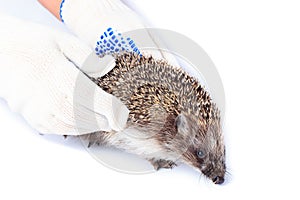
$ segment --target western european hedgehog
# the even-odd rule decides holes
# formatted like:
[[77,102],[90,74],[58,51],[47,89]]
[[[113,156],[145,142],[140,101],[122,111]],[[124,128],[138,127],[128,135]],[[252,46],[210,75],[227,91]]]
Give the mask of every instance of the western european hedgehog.
[[107,92],[119,98],[128,108],[130,112],[125,130],[120,132],[98,132],[80,136],[89,141],[89,145],[98,144],[112,146],[141,156],[151,162],[155,169],[166,168],[171,168],[179,163],[185,163],[197,169],[217,184],[223,184],[226,170],[225,161],[225,150],[221,128],[219,111],[216,105],[212,101],[207,91],[200,85],[196,79],[190,76],[181,69],[170,65],[166,62],[161,60],[157,60],[150,56],[142,56],[131,53],[122,53],[115,56],[116,66],[108,73],[102,77],[98,78],[90,78],[100,87]]

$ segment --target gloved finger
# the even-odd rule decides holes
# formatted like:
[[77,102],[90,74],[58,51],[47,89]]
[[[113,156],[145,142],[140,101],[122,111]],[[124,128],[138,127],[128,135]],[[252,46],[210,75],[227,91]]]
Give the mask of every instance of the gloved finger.
[[69,29],[85,42],[90,45],[90,47],[94,48],[100,36],[107,28],[111,27],[117,29],[118,32],[122,33],[130,30],[142,28],[144,27],[139,17],[126,6],[119,0],[87,0],[83,2],[80,0],[68,0],[62,2],[60,12],[62,17],[62,21],[66,24]]
[[[95,73],[101,73],[102,68],[98,68],[99,65],[95,67],[95,63],[99,62],[99,58],[95,58],[96,56],[93,49],[91,48],[82,41],[81,41],[77,38],[65,33],[59,32],[58,31],[56,35],[55,33],[57,43],[60,50],[70,62],[72,62],[77,68],[81,70],[89,76]],[[90,65],[84,65],[87,59],[92,56],[93,56],[95,62]]]
[[62,3],[61,9],[61,13],[64,23],[79,37],[93,48],[94,48],[99,55],[109,54],[115,52],[117,53],[123,50],[137,52],[134,44],[133,44],[131,39],[133,39],[139,48],[146,54],[150,54],[156,58],[166,60],[171,64],[176,63],[174,57],[170,56],[165,52],[165,48],[162,41],[160,41],[158,36],[149,31],[147,23],[136,13],[119,0],[88,0],[83,3],[79,0],[69,0]]
[[71,62],[80,70],[90,77],[100,77],[104,75],[110,71],[115,65],[115,64],[112,57],[106,57],[100,58],[96,54],[96,52],[85,43],[77,38],[69,35],[69,34],[59,32],[57,35],[57,43],[60,50],[70,62]]
[[[103,122],[102,116],[104,116],[108,122],[110,128],[116,131],[120,131],[125,127],[127,120],[129,112],[127,108],[119,99],[112,95],[107,93],[100,88],[83,74],[79,73],[77,77],[73,96],[74,100],[75,114],[75,118],[79,118],[79,125],[86,124],[90,124],[92,127],[95,123],[101,125]],[[106,129],[105,131],[111,131]]]

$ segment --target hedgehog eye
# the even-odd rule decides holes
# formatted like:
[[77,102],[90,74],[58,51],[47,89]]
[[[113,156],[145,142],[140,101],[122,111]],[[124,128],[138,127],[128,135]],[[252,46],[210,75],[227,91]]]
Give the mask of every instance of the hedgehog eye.
[[202,159],[203,157],[204,159],[205,155],[204,151],[200,150],[197,151],[197,156]]

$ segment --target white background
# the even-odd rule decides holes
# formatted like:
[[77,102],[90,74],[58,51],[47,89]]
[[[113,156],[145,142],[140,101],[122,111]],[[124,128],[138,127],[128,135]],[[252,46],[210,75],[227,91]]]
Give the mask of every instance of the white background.
[[[11,112],[4,101],[0,100],[0,199],[106,199],[110,198],[155,199],[253,199],[272,198],[299,199],[300,163],[300,136],[299,128],[300,100],[299,90],[300,82],[300,5],[299,1],[269,1],[263,0],[241,1],[191,1],[154,0],[148,1],[136,0],[131,4],[140,10],[156,27],[169,29],[183,34],[193,39],[207,51],[218,69],[225,88],[227,106],[224,131],[226,138],[229,170],[232,174],[224,186],[216,186],[185,165],[171,170],[165,170],[145,175],[130,175],[116,172],[103,166],[93,159],[77,140],[65,140],[61,137],[51,136],[41,136],[27,125],[20,116]],[[53,26],[63,27],[34,0],[0,0],[0,9],[14,15]]]

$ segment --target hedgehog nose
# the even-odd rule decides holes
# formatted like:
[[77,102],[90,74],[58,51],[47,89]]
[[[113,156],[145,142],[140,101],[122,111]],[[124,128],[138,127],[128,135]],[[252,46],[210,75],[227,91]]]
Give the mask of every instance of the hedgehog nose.
[[224,183],[224,178],[219,176],[217,176],[211,180],[216,184],[220,184]]

